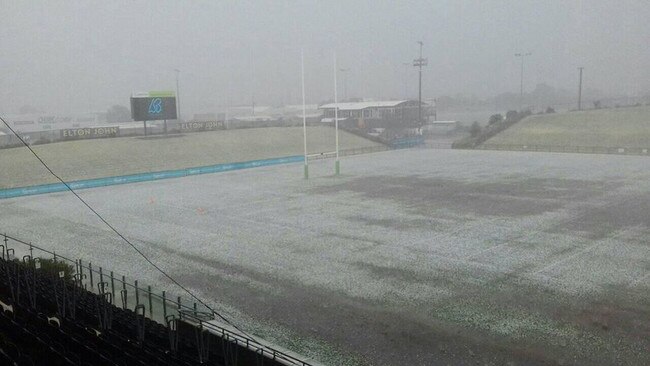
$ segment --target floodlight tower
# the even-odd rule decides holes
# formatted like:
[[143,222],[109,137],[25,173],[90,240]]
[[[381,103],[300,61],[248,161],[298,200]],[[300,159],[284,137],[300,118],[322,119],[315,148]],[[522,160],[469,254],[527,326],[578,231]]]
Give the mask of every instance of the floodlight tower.
[[525,53],[517,53],[513,56],[518,57],[521,59],[521,63],[520,84],[520,101],[519,110],[521,113],[523,101],[523,87],[524,67],[524,58],[533,54],[529,52]]
[[422,124],[422,67],[428,65],[428,60],[422,57],[423,42],[421,41],[416,42],[420,45],[420,54],[419,58],[413,61],[413,66],[419,68],[419,93],[418,99],[419,103],[418,108],[418,123],[421,128]]

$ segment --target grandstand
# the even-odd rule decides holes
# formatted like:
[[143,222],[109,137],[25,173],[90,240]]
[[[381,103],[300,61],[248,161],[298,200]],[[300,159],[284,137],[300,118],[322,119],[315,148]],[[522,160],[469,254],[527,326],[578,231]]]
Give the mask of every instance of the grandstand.
[[[182,304],[180,300],[166,300],[164,291],[162,298],[163,324],[152,320],[154,311],[151,286],[142,290],[136,285],[127,287],[123,276],[121,286],[116,287],[113,272],[104,277],[102,270],[93,269],[90,263],[83,265],[23,241],[4,235],[0,263],[0,303],[2,310],[0,317],[0,365],[217,365],[295,365],[306,366],[310,364],[284,352],[263,344],[249,336],[222,326],[214,321],[215,313],[197,310],[196,302],[191,308]],[[135,304],[129,304],[129,292],[135,292]],[[139,291],[148,301],[139,302]],[[18,258],[16,248],[19,252],[30,253]],[[33,254],[51,255],[51,258],[39,257]]]

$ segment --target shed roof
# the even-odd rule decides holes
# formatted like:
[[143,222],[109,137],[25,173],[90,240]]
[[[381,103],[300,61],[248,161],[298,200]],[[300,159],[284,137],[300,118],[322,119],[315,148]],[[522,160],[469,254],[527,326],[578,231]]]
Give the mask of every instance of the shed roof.
[[[337,107],[340,111],[351,110],[361,110],[367,108],[379,108],[383,107],[387,108],[399,106],[401,104],[410,101],[408,100],[392,100],[390,101],[374,101],[354,102],[332,103],[321,105],[318,109],[333,109]],[[425,104],[423,101],[423,105]]]

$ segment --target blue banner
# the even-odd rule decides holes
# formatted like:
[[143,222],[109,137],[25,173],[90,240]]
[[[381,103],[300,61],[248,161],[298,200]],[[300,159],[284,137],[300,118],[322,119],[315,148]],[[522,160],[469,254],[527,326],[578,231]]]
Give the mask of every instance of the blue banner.
[[[205,174],[237,170],[274,165],[301,162],[304,160],[304,156],[290,156],[286,157],[257,160],[243,162],[229,163],[175,170],[162,171],[121,176],[82,180],[68,182],[68,184],[73,190],[84,189],[131,183],[176,178],[194,175]],[[62,183],[54,183],[34,186],[5,189],[0,190],[0,199],[67,191],[69,189]]]

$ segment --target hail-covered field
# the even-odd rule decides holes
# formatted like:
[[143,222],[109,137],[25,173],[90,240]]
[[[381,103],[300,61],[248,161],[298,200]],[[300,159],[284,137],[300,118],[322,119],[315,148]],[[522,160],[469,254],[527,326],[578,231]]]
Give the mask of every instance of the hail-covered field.
[[[165,270],[253,333],[330,364],[416,365],[445,364],[634,364],[650,364],[650,174],[648,157],[512,152],[415,149],[347,157],[341,162],[342,176],[333,177],[333,162],[328,160],[312,164],[310,180],[302,179],[302,165],[296,164],[80,191],[81,196]],[[80,258],[170,291],[178,291],[134,253],[67,192],[0,201],[0,230],[74,258]]]

